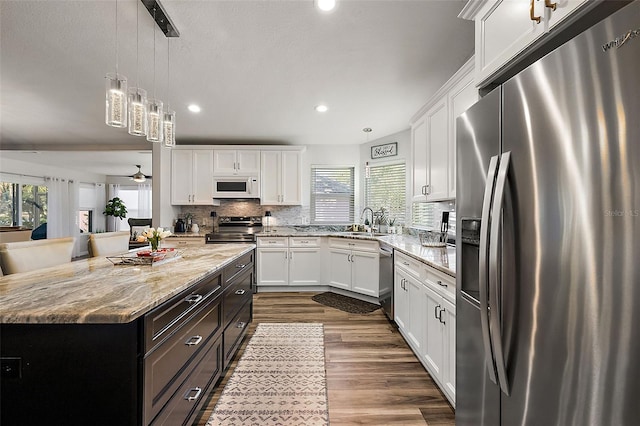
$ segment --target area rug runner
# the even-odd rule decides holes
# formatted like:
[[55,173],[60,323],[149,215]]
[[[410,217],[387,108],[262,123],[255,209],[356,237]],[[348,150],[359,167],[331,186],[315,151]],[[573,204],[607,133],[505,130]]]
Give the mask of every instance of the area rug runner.
[[206,425],[329,425],[326,386],[324,348],[324,331],[322,323],[259,323],[243,354],[224,389]]
[[313,296],[312,298],[315,302],[350,313],[357,314],[363,314],[370,313],[380,308],[380,306],[375,304],[339,294],[330,292],[324,292]]

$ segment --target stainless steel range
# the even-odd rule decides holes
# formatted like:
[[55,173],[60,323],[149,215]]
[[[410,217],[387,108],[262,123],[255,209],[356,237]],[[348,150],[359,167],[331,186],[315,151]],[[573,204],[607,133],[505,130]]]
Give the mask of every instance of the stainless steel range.
[[206,244],[228,243],[251,242],[255,242],[255,234],[262,231],[262,217],[246,216],[221,216],[219,219],[219,231],[217,232],[206,234]]

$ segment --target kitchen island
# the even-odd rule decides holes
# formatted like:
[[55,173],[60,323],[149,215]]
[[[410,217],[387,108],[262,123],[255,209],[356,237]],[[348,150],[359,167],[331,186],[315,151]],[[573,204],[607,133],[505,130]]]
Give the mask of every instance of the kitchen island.
[[114,265],[108,258],[98,257],[31,272],[0,277],[0,327],[2,366],[1,424],[101,424],[110,425],[183,424],[193,418],[208,392],[220,376],[239,344],[251,319],[252,286],[254,279],[254,244],[228,244],[184,249],[177,258],[153,265]]

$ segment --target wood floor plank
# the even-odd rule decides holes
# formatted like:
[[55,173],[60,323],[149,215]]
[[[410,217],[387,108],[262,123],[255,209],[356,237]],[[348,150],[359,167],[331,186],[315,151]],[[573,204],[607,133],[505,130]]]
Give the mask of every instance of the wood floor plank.
[[205,426],[221,393],[257,324],[261,322],[320,322],[324,324],[325,334],[325,354],[329,415],[331,425],[412,425],[449,426],[455,424],[454,411],[446,399],[406,343],[393,323],[389,321],[381,310],[366,314],[351,314],[321,305],[311,299],[314,293],[259,293],[254,296],[254,322],[250,325],[247,335],[221,383],[208,398],[193,426]]

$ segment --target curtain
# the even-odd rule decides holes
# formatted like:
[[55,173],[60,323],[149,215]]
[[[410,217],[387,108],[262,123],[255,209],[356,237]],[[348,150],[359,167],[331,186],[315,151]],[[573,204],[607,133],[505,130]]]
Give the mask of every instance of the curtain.
[[[106,219],[107,220],[106,227],[108,232],[115,231],[120,231],[120,224],[121,220],[112,216],[107,216]],[[109,184],[107,191],[107,201],[115,197],[118,197],[120,185],[118,184]]]
[[152,218],[152,186],[148,184],[138,184],[138,218]]
[[61,178],[49,177],[45,179],[45,183],[48,188],[48,206],[47,229],[47,238],[58,238],[71,236],[76,237],[80,235],[78,223],[79,183]]

